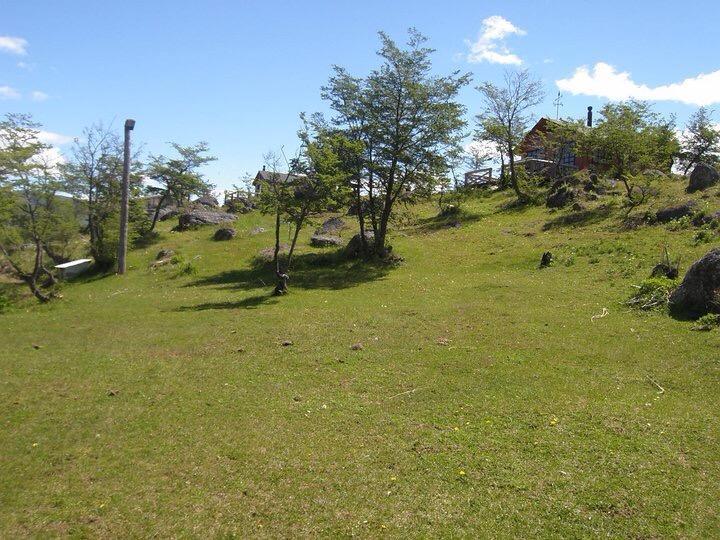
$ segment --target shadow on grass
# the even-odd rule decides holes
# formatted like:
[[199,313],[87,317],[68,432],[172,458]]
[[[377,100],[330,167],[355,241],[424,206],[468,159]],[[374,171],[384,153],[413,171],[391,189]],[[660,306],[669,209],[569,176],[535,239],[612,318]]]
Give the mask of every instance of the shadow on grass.
[[[311,253],[299,255],[293,259],[293,267],[290,272],[289,289],[321,289],[338,290],[381,279],[394,267],[390,264],[353,260],[344,258],[341,250],[333,253]],[[235,302],[206,303],[195,306],[183,306],[178,311],[185,311],[219,309],[254,308],[264,303],[277,301],[276,297],[272,295],[270,290],[275,284],[275,277],[272,264],[266,260],[258,257],[253,260],[249,268],[225,271],[217,274],[201,278],[185,285],[187,287],[211,287],[223,290],[243,290],[247,291],[263,288],[268,289],[268,293],[254,296]]]
[[192,306],[185,306],[181,307],[176,310],[181,312],[192,311],[220,310],[227,309],[254,309],[263,304],[272,304],[277,302],[277,298],[268,293],[249,297],[239,301],[212,302],[200,304]]
[[438,215],[420,220],[415,230],[420,233],[428,233],[435,232],[439,230],[457,228],[464,226],[464,225],[478,221],[484,217],[482,214],[467,212],[461,212],[455,215],[446,215],[438,214]]
[[612,211],[612,207],[604,205],[595,208],[561,215],[545,223],[542,228],[545,231],[562,227],[594,224],[604,220],[609,217]]

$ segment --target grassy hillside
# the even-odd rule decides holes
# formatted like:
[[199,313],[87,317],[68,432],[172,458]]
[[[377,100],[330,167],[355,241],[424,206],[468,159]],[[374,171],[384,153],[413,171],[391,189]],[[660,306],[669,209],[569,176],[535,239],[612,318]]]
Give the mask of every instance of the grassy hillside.
[[[165,229],[158,244],[132,252],[127,276],[91,277],[64,287],[64,300],[47,305],[26,304],[0,316],[0,418],[0,529],[2,536],[328,536],[711,537],[720,535],[720,393],[719,332],[692,332],[690,322],[628,309],[622,304],[657,261],[663,244],[683,260],[681,271],[715,244],[694,245],[692,228],[676,230],[660,225],[628,230],[620,226],[620,210],[594,205],[573,225],[567,211],[550,213],[544,208],[507,209],[508,194],[468,201],[460,228],[446,228],[429,205],[413,209],[391,241],[404,263],[394,269],[333,261],[309,246],[307,230],[287,297],[271,298],[272,274],[253,265],[253,256],[273,242],[269,220],[254,213],[237,220],[238,238],[228,242],[212,242],[213,227],[180,234]],[[149,266],[159,248],[173,248],[198,269],[195,275]],[[541,271],[536,267],[544,250],[554,252],[556,265]],[[678,184],[663,193],[667,202],[684,197]],[[712,208],[720,201],[713,191],[705,201]],[[250,235],[257,224],[269,231]]]

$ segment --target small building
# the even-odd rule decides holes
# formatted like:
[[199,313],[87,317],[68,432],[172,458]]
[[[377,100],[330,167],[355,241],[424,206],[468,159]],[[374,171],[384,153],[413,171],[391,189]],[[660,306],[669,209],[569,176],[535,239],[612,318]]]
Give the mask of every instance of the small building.
[[87,271],[90,267],[92,263],[92,259],[78,259],[54,266],[54,268],[58,271],[59,275],[62,279],[70,279]]
[[262,185],[267,183],[271,184],[277,182],[284,183],[301,178],[301,176],[288,173],[277,172],[271,171],[267,171],[264,165],[263,169],[257,173],[255,178],[252,183],[255,191],[255,195],[259,195],[262,189]]
[[[546,135],[552,131],[553,127],[563,125],[566,121],[542,117],[530,130],[523,139],[519,147],[520,149],[521,159],[518,163],[523,165],[529,173],[539,173],[549,168],[560,167],[560,174],[568,174],[578,170],[586,169],[593,164],[593,160],[588,157],[576,155],[574,141],[568,141],[561,149],[547,149],[546,144]],[[588,107],[586,127],[592,127],[592,107]]]

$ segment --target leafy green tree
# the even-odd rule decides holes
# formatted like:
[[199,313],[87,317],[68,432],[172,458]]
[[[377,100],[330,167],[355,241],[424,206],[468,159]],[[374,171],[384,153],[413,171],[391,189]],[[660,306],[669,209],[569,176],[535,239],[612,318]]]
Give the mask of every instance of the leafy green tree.
[[499,86],[489,82],[483,83],[476,88],[483,95],[483,110],[477,117],[480,134],[484,139],[501,147],[508,163],[509,171],[509,181],[519,200],[527,199],[521,188],[515,161],[515,157],[518,147],[529,127],[531,109],[543,101],[544,95],[541,82],[533,78],[527,70],[509,71],[505,73],[503,85]]
[[647,169],[656,169],[669,173],[675,156],[679,153],[679,145],[675,132],[674,118],[665,119],[654,111],[646,102],[628,101],[626,102],[606,104],[600,111],[600,117],[594,129],[585,131],[580,143],[586,153],[595,156],[600,165],[605,168],[610,175],[625,183],[629,175],[636,175]]
[[[270,152],[265,157],[266,169],[270,171],[270,179],[262,183],[259,200],[261,210],[275,215],[275,241],[273,262],[277,279],[277,284],[274,293],[280,296],[288,291],[287,284],[299,233],[311,217],[345,203],[349,194],[349,180],[354,173],[352,166],[361,152],[361,145],[356,141],[351,141],[339,133],[317,133],[312,135],[306,131],[300,131],[302,146],[299,155],[291,161],[289,174],[278,173],[279,159]],[[292,239],[287,256],[283,261],[280,256],[280,230],[282,222],[288,223],[292,231]]]
[[702,162],[717,163],[720,152],[720,129],[712,123],[712,111],[704,107],[700,107],[696,112],[692,114],[687,123],[682,138],[682,148],[680,154],[680,162],[683,167],[683,174],[687,175],[690,169],[695,165]]
[[333,124],[343,130],[348,138],[362,143],[363,153],[362,173],[351,179],[365,253],[369,252],[364,233],[368,217],[374,233],[374,256],[385,257],[388,253],[386,242],[389,223],[396,201],[411,192],[430,192],[441,174],[447,171],[450,152],[460,144],[463,135],[465,107],[456,101],[459,90],[470,82],[470,75],[455,73],[442,77],[432,75],[431,55],[433,50],[424,46],[427,38],[411,28],[407,48],[400,48],[386,33],[380,32],[381,46],[379,53],[382,65],[363,78],[354,77],[337,65],[328,83],[321,92],[334,112]]
[[150,231],[154,230],[161,208],[166,201],[171,200],[180,206],[187,204],[192,195],[203,195],[212,189],[213,185],[206,181],[199,168],[215,160],[215,157],[208,155],[209,149],[207,142],[200,142],[195,145],[189,146],[183,146],[177,143],[170,143],[179,156],[172,158],[168,158],[164,156],[151,156],[146,172],[146,176],[157,184],[147,188],[149,193],[160,195],[160,199],[155,210],[150,227]]
[[[61,167],[64,184],[63,189],[72,194],[78,207],[82,209],[87,223],[86,230],[89,237],[90,253],[99,268],[110,268],[115,264],[117,257],[117,248],[119,237],[119,215],[121,192],[123,160],[123,148],[119,136],[100,122],[84,129],[82,137],[75,139],[69,161]],[[130,207],[134,208],[138,203],[137,199],[142,182],[141,173],[142,165],[136,161],[137,156],[133,156],[134,162],[131,168],[134,172],[131,176],[131,193],[135,195],[131,200]],[[146,227],[145,218],[135,212],[131,217],[131,235],[141,234]]]
[[649,192],[647,182],[636,183],[634,179],[646,169],[656,169],[670,174],[674,158],[678,155],[680,148],[675,132],[674,118],[666,119],[655,112],[647,103],[636,101],[605,104],[600,113],[601,117],[593,130],[585,130],[578,143],[583,153],[593,156],[598,166],[624,184],[630,210],[645,201]]
[[44,276],[48,285],[55,285],[54,275],[44,266],[44,254],[47,246],[52,244],[57,238],[57,231],[71,229],[66,221],[68,214],[62,211],[56,195],[60,185],[53,167],[44,156],[49,147],[38,140],[39,126],[28,115],[8,114],[0,124],[0,220],[0,252],[6,259],[18,278],[26,283],[35,297],[43,303],[56,296],[52,290],[46,291],[40,281]]

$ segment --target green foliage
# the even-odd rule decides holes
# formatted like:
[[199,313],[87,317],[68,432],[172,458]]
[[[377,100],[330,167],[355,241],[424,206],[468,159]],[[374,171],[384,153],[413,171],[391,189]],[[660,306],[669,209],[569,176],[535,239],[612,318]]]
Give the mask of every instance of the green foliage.
[[693,330],[708,331],[720,327],[720,314],[708,313],[699,318],[693,326]]
[[635,286],[637,290],[625,304],[641,310],[655,310],[666,309],[668,304],[670,294],[677,285],[676,281],[663,277],[653,277],[645,279],[640,285]]
[[11,301],[8,293],[4,287],[0,286],[0,314],[6,312],[9,308],[11,304]]
[[[193,195],[201,196],[210,191],[213,187],[204,177],[199,169],[217,158],[208,155],[209,149],[207,142],[200,142],[191,146],[183,146],[177,143],[170,143],[178,156],[170,158],[162,155],[150,157],[150,161],[145,172],[148,178],[155,183],[147,187],[148,192],[162,197],[161,203],[165,201],[170,201],[181,206],[188,203]],[[162,204],[158,204],[149,229],[154,230],[157,220],[158,214]]]
[[531,118],[530,111],[544,99],[544,93],[541,81],[533,78],[527,70],[521,71],[506,71],[503,85],[498,86],[490,82],[483,82],[477,89],[483,95],[483,111],[477,116],[478,130],[478,138],[498,148],[507,158],[509,166],[509,180],[519,199],[525,199],[527,195],[523,192],[519,176],[520,168],[515,168],[515,154],[519,151],[518,147],[528,129]]
[[720,153],[720,131],[713,122],[711,111],[704,107],[700,107],[689,119],[682,135],[682,149],[680,155],[680,163],[683,167],[683,173],[687,174],[692,166],[698,163],[716,164]]
[[711,229],[703,228],[695,232],[693,237],[693,241],[694,245],[700,245],[709,243],[715,241],[717,238],[717,233]]
[[402,48],[387,35],[381,32],[380,66],[362,78],[352,76],[338,66],[322,94],[335,114],[332,125],[343,130],[347,138],[362,143],[362,158],[359,171],[351,180],[357,202],[366,194],[372,203],[366,208],[361,204],[358,218],[375,232],[375,255],[386,257],[386,239],[389,221],[397,201],[407,192],[429,193],[433,191],[439,179],[446,175],[463,137],[465,107],[456,100],[458,93],[470,80],[470,76],[456,73],[443,77],[432,74],[431,50],[425,46],[426,38],[411,28],[407,48]]
[[[674,118],[665,119],[653,111],[647,103],[635,101],[607,104],[600,110],[600,118],[594,129],[581,131],[581,136],[578,141],[578,150],[581,155],[592,156],[611,176],[627,182],[629,175],[636,175],[647,169],[657,169],[664,172],[670,173],[674,158],[678,155],[680,148],[675,131]],[[628,195],[632,197],[632,189],[626,184]]]

